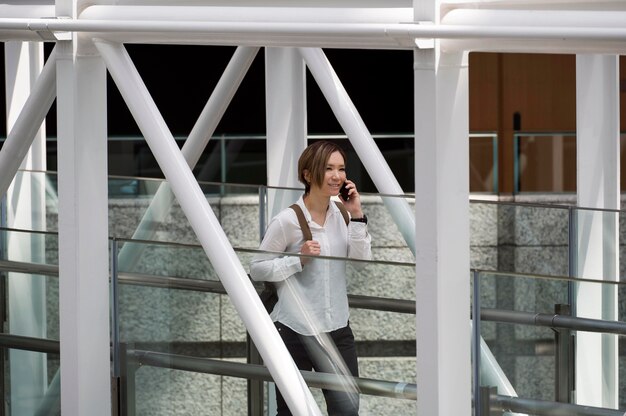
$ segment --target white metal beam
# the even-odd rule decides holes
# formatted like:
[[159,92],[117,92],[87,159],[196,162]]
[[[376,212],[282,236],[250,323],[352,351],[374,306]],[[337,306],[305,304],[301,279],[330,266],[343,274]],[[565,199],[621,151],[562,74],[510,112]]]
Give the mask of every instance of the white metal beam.
[[[181,149],[182,154],[192,170],[196,165],[211,137],[258,52],[258,48],[250,47],[238,47],[208,100],[190,134]],[[152,239],[157,229],[169,212],[174,202],[174,196],[167,182],[163,182],[159,187],[137,227],[131,239],[148,240]],[[141,253],[141,245],[132,244],[123,246],[119,253],[119,266],[121,270],[132,271]]]
[[115,5],[93,5],[85,9],[80,15],[80,19],[118,21],[122,20],[187,21],[240,22],[273,22],[328,23],[389,23],[412,22],[413,12],[411,7],[369,7],[362,5],[358,7],[342,7],[337,5],[309,7],[301,7],[294,2],[288,5],[269,7],[265,5],[228,6],[200,5],[195,6],[170,4],[166,6],[152,5],[148,7],[139,5],[126,5],[122,7]]
[[[44,65],[43,43],[10,42],[5,44],[5,55],[7,94],[7,128],[10,132],[19,120],[31,107],[22,112],[25,105]],[[9,327],[12,334],[42,338],[47,337],[46,313],[46,280],[39,276],[28,276],[10,273],[8,280],[8,289]],[[10,392],[11,412],[25,416],[34,415],[39,403],[47,389],[47,365],[45,355],[33,352],[15,350],[9,355],[10,377]],[[42,174],[34,174],[24,173],[17,176],[7,192],[7,223],[9,227],[30,230],[44,230],[46,222],[45,213],[45,182]],[[37,129],[35,136],[20,138],[21,128],[12,137],[12,141],[23,139],[24,144],[33,143],[25,158],[23,152],[15,156],[14,167],[22,160],[21,169],[44,171],[46,167],[45,130],[41,119],[38,125],[33,123],[31,131]],[[45,246],[41,235],[32,234],[28,240],[8,234],[7,238],[8,256],[15,260],[39,263],[45,262]],[[16,169],[8,168],[6,181],[13,177]],[[53,56],[51,67],[55,65]]]
[[111,75],[151,149],[190,224],[222,282],[231,300],[293,413],[300,415],[322,415],[302,377],[259,298],[257,293],[207,201],[174,139],[123,46],[97,40],[96,45],[106,62]]
[[[489,37],[475,36],[469,33],[465,37],[442,39],[442,49],[448,51],[481,51],[578,53],[624,51],[623,47],[617,40],[610,37],[601,38],[601,33],[623,30],[626,26],[626,10],[619,8],[605,10],[600,7],[593,9],[564,10],[557,8],[545,10],[539,5],[525,9],[518,6],[495,8],[475,8],[471,5],[461,5],[444,14],[441,19],[441,24],[447,27],[474,28],[480,31],[490,31],[498,36]],[[549,32],[562,34],[560,39],[549,36]],[[512,32],[525,31],[521,37]],[[506,27],[510,28],[510,36],[505,35]]]
[[417,385],[420,397],[427,397],[427,400],[418,400],[418,415],[471,415],[471,401],[470,332],[468,328],[470,262],[469,253],[469,153],[468,86],[466,57],[462,53],[449,56],[442,55],[442,63],[433,51],[415,51],[415,142],[416,244],[417,296],[416,300],[417,338]]
[[11,126],[5,142],[0,152],[0,196],[5,194],[14,176],[27,154],[56,96],[56,52],[53,51],[34,85],[19,114],[15,111],[11,110]]
[[[619,57],[606,55],[578,55],[576,59],[577,79],[576,85],[577,123],[577,206],[604,209],[620,210],[620,191],[619,72]],[[576,336],[576,402],[585,405],[614,408],[618,407],[618,339],[616,335],[588,333],[579,331]],[[578,266],[575,276],[602,281],[619,281],[619,213],[611,212],[577,210]],[[576,316],[613,321],[618,320],[617,299],[617,288],[610,284],[581,283],[577,285],[575,299]]]
[[[297,163],[300,155],[307,145],[306,90],[306,76],[304,62],[297,49],[289,48],[265,48],[266,82],[267,175],[267,185],[272,186],[298,188],[302,187],[298,180]],[[271,218],[295,201],[302,191],[269,190],[268,197],[268,217]]]
[[[468,331],[470,247],[469,240],[469,97],[467,57],[466,53],[442,54],[436,42],[433,49],[414,50],[415,154],[416,298],[417,388],[420,396],[428,399],[417,401],[417,414],[439,416],[450,415],[467,416],[471,414],[471,388],[470,331]],[[436,0],[421,1],[414,0],[416,19],[437,22],[440,2]]]
[[[585,13],[579,11],[580,23],[569,26],[554,26],[548,23],[542,26],[525,26],[503,25],[499,20],[495,26],[467,23],[426,25],[414,23],[337,23],[279,22],[166,21],[147,20],[119,21],[76,19],[22,19],[0,18],[0,39],[33,40],[35,35],[51,39],[66,38],[69,32],[89,32],[89,36],[118,42],[135,43],[198,44],[264,46],[286,46],[393,49],[412,49],[417,39],[442,39],[441,46],[444,52],[481,50],[500,51],[569,53],[588,51],[620,53],[625,52],[626,28],[623,24],[612,25],[614,21],[610,13],[604,14],[606,21],[596,26],[585,26]],[[616,11],[620,16],[625,12]]]
[[0,16],[7,18],[41,18],[50,17],[55,15],[55,9],[54,2],[51,1],[50,4],[25,4],[25,2],[20,2],[20,4],[0,4]]
[[[347,135],[353,147],[380,193],[392,195],[404,195],[403,191],[377,146],[361,117],[331,65],[321,49],[315,48],[300,48],[300,52],[341,126]],[[383,201],[389,210],[394,221],[410,249],[415,253],[415,229],[414,214],[405,198],[397,197],[383,197]]]
[[109,305],[108,199],[107,190],[106,71],[100,56],[77,54],[73,40],[57,43],[57,100],[59,227],[59,281],[62,414],[69,416],[96,415],[109,416],[111,412]]

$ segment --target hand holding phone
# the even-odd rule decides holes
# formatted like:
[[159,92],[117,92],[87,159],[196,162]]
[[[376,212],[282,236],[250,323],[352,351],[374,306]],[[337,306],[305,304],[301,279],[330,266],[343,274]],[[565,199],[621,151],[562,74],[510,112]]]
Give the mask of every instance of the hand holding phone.
[[343,201],[347,201],[350,199],[349,195],[349,191],[346,186],[346,182],[344,182],[341,187],[340,190],[340,195]]

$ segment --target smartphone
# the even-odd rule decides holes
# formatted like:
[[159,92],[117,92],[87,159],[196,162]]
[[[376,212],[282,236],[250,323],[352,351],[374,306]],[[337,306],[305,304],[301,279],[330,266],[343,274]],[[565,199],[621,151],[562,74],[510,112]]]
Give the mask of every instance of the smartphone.
[[349,200],[349,196],[348,191],[349,191],[346,186],[346,182],[344,182],[341,187],[340,190],[340,194],[341,198],[345,201],[347,201]]

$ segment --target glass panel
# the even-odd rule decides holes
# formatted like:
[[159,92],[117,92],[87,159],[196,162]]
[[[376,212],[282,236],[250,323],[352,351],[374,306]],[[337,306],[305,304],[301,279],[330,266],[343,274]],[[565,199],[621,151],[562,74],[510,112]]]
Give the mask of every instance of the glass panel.
[[[4,323],[3,332],[7,334],[44,339],[59,340],[59,305],[57,269],[57,235],[4,229],[0,229],[0,292],[3,296],[0,300],[1,321]],[[5,350],[2,359],[6,364],[4,368],[4,403],[8,403],[8,415],[34,414],[37,409],[49,410],[53,404],[58,406],[59,385],[58,380],[59,357],[55,354],[45,354],[17,349]]]
[[[245,361],[246,351],[246,331],[233,306],[226,295],[211,293],[200,282],[215,283],[217,278],[201,247],[166,244],[127,242],[123,245],[141,247],[139,261],[131,267],[120,262],[119,310],[119,330],[121,342],[133,349],[159,351],[177,355]],[[415,383],[415,322],[413,314],[375,311],[366,309],[352,309],[350,321],[357,341],[362,377],[409,383]],[[247,395],[244,382],[235,378],[233,387],[229,378],[149,368],[144,365],[136,372],[135,397],[138,414],[152,414],[155,409],[169,409],[171,396],[178,408],[194,409],[204,403],[204,409],[222,406],[223,414],[245,414]],[[377,296],[393,297],[401,295],[409,298],[406,292],[409,285],[414,286],[414,264],[377,264],[373,262],[350,262],[348,280],[353,284],[371,285]],[[362,406],[377,414],[388,408],[398,409],[392,414],[404,414],[415,409],[415,401],[389,399],[363,395]],[[236,250],[242,264],[247,271],[252,257],[261,253],[255,250]],[[186,285],[194,285],[195,291],[181,289]],[[319,401],[324,402],[318,389],[314,394]],[[345,262],[345,259],[327,258],[332,262]],[[405,286],[388,283],[405,280]],[[175,276],[181,278],[164,280],[165,276]],[[367,295],[367,289],[360,287],[361,292]],[[198,410],[202,415],[209,410]]]
[[59,295],[58,278],[54,276],[46,276],[39,274],[31,274],[8,271],[4,264],[0,264],[0,277],[6,292],[6,297],[3,301],[4,307],[8,308],[8,316],[4,331],[9,334],[46,339],[59,340]]
[[[177,355],[223,359],[228,358],[245,359],[246,351],[245,344],[246,332],[226,295],[205,291],[200,282],[217,282],[217,277],[201,247],[167,245],[151,243],[124,242],[120,251],[129,250],[137,252],[138,260],[134,263],[119,262],[119,336],[122,343],[132,349],[163,352]],[[137,415],[166,414],[181,413],[204,415],[246,413],[247,397],[245,380],[233,384],[224,377],[149,367],[141,367],[135,374],[135,390],[129,403],[136,402]],[[230,412],[228,400],[233,400],[240,405]],[[175,287],[189,287],[193,285],[194,291]]]
[[[495,378],[487,374],[495,374],[498,366],[507,377],[517,395],[527,398],[551,401],[555,399],[555,358],[554,332],[549,328],[498,322],[494,319],[482,317],[481,334],[490,351],[495,357],[497,365],[490,368],[486,362],[481,361],[481,385],[493,385]],[[553,315],[556,304],[568,304],[568,282],[556,280],[548,280],[483,273],[480,277],[481,304],[484,315],[486,308],[504,313],[522,312],[529,314],[543,313]],[[510,392],[500,392],[500,394],[515,395]]]
[[622,133],[620,136],[620,188],[621,192],[626,192],[626,134]]
[[24,171],[19,170],[16,174],[11,186],[7,193],[6,220],[11,221],[9,225],[13,228],[37,231],[53,231],[57,229],[58,200],[56,175],[44,172]]
[[12,334],[51,339],[58,339],[58,280],[57,276],[58,270],[58,239],[56,234],[31,232],[18,230],[0,229],[0,274],[6,297],[2,301],[7,303],[0,310],[8,312],[8,324],[5,330]]
[[169,369],[142,365],[134,374],[134,384],[135,390],[128,394],[134,394],[136,416],[163,415],[234,416],[247,414],[247,380],[240,378],[224,377],[215,375]]
[[477,193],[498,193],[498,164],[497,135],[493,134],[471,134],[469,142],[470,160],[469,159],[470,171],[470,192]]
[[619,279],[619,242],[621,238],[619,233],[621,212],[613,211],[604,211],[585,209],[575,209],[576,233],[576,265],[575,276],[579,278],[598,280],[611,280],[615,281]]
[[[481,272],[477,274],[480,280],[481,334],[485,344],[481,355],[480,382],[481,386],[498,386],[498,394],[502,396],[519,396],[524,402],[510,400],[518,407],[509,408],[519,413],[534,414],[533,409],[545,406],[567,412],[566,404],[548,403],[543,402],[579,403],[599,407],[603,407],[589,399],[603,389],[611,389],[600,380],[619,380],[615,392],[619,400],[618,407],[623,409],[626,405],[623,398],[626,385],[623,377],[618,377],[617,367],[623,367],[623,357],[618,352],[619,336],[614,331],[624,332],[626,328],[622,312],[619,319],[602,317],[602,313],[612,306],[617,310],[616,304],[606,300],[611,293],[615,300],[619,285],[612,283],[590,282],[582,283],[566,278],[547,278],[491,272]],[[585,313],[584,299],[579,296],[575,301],[571,298],[572,288],[577,286],[578,292],[586,296],[598,293],[605,298],[591,305],[599,312],[594,316]],[[580,326],[589,323],[574,319],[566,319],[571,313],[572,303],[577,311],[577,316],[596,319],[592,324],[596,329]],[[497,374],[500,370],[513,389],[506,389],[506,383],[498,382]],[[598,325],[608,323],[599,319],[608,319],[613,327],[600,329]],[[486,360],[488,354],[493,354],[495,360]],[[619,292],[623,292],[624,284],[620,284]],[[588,383],[584,380],[596,380]]]
[[[192,244],[197,244],[198,240],[179,204],[175,200],[167,182],[154,179],[136,179],[134,187],[138,193],[131,197],[109,195],[109,235],[124,239],[134,238],[143,240],[164,241]],[[221,223],[226,235],[234,246],[257,248],[260,240],[259,215],[259,186],[254,186],[208,183],[200,183],[201,189],[206,196],[213,211]],[[149,221],[144,220],[142,227],[138,230],[139,225],[146,214],[149,206],[153,216]],[[156,193],[160,202],[153,202]]]
[[[266,183],[266,138],[260,135],[232,136],[221,135],[211,139],[193,170],[195,175],[200,181],[255,184],[260,185]],[[111,137],[109,141],[109,174],[158,178],[164,177],[144,139],[139,138],[123,138]],[[404,192],[414,192],[414,134],[375,134],[373,138]],[[470,134],[472,192],[497,192],[497,163],[496,134]],[[374,183],[360,161],[350,142],[345,135],[310,135],[309,140],[337,140],[346,151],[349,177],[357,183],[362,192],[377,192]],[[110,188],[111,194],[120,195],[134,192],[137,184],[131,180],[118,179]],[[178,142],[180,147],[184,146],[185,140],[179,138]]]
[[576,188],[576,138],[574,133],[558,133],[528,134],[515,134],[515,192],[574,192]]
[[60,414],[60,387],[59,356],[55,354],[49,354],[13,349],[0,349],[3,361],[6,362],[4,378],[3,414],[10,416],[49,414]]
[[41,232],[3,228],[0,228],[0,259],[15,262],[20,262],[33,263],[37,265],[58,265],[58,237],[56,233],[50,232]]
[[512,272],[564,276],[568,276],[569,248],[569,207],[556,205],[512,204],[481,201],[473,201],[470,205],[470,223],[471,267],[483,270],[499,270],[505,272]]

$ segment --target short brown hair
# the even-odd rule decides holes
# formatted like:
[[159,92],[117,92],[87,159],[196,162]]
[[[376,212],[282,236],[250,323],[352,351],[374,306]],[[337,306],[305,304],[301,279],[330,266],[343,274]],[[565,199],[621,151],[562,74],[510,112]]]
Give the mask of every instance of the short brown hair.
[[345,151],[338,145],[329,141],[322,140],[309,145],[302,153],[298,161],[298,180],[305,185],[305,193],[308,194],[312,185],[307,182],[304,173],[306,169],[309,172],[311,180],[314,184],[321,186],[324,178],[327,163],[332,153],[339,152],[343,158],[345,164],[346,158]]

